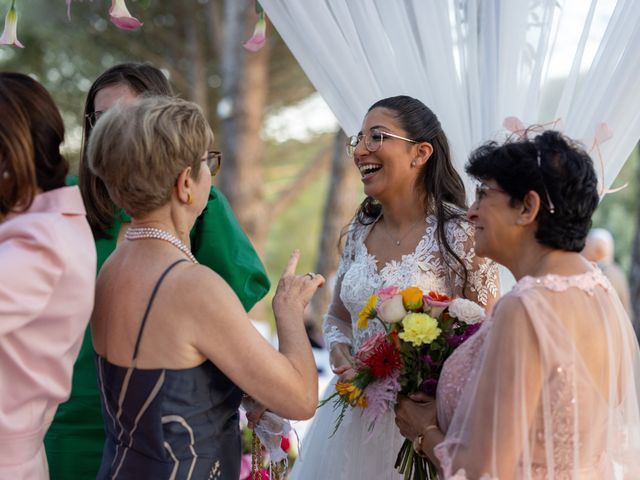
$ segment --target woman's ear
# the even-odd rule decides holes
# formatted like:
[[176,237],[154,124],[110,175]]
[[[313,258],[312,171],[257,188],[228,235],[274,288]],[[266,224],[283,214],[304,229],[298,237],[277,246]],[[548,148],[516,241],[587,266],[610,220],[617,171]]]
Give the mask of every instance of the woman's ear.
[[416,149],[417,155],[412,161],[412,165],[419,167],[426,163],[433,153],[433,146],[428,142],[421,142],[416,145]]
[[523,225],[528,225],[534,223],[541,206],[541,199],[537,192],[530,190],[525,196],[522,201],[516,223]]
[[182,203],[189,204],[191,199],[193,195],[192,192],[194,181],[191,175],[193,167],[189,166],[182,171],[179,175],[176,182],[176,191],[178,198]]

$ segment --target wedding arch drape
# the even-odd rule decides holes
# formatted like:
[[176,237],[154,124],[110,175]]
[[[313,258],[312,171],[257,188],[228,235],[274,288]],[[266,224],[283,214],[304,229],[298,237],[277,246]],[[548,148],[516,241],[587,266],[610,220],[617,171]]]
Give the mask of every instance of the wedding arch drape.
[[260,0],[266,13],[314,85],[324,98],[347,134],[358,133],[365,111],[375,101],[386,96],[406,94],[419,98],[438,114],[451,143],[456,165],[461,175],[468,152],[483,142],[497,136],[506,117],[517,117],[525,124],[545,124],[559,118],[562,131],[592,147],[594,138],[606,139],[606,125],[614,136],[599,145],[600,155],[594,150],[596,167],[605,187],[609,187],[640,137],[640,1],[631,0]]

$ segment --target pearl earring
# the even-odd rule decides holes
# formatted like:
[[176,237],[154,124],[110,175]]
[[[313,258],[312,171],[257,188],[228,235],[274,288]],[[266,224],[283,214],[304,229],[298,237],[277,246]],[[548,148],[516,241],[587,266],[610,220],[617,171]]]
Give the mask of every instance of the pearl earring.
[[416,163],[414,159],[411,163],[411,167],[414,168],[415,168],[416,164]]
[[8,171],[4,171],[2,175],[2,178],[5,180],[9,179],[10,174],[9,173]]

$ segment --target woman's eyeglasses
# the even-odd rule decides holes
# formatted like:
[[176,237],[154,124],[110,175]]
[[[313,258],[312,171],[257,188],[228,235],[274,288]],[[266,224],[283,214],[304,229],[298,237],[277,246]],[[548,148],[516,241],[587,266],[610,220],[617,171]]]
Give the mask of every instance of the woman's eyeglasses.
[[387,137],[401,140],[412,143],[418,143],[417,141],[398,135],[376,129],[372,129],[368,134],[360,134],[349,137],[346,146],[348,155],[352,157],[358,145],[364,138],[364,144],[367,150],[372,153],[379,150],[382,146],[384,138]]
[[94,128],[98,120],[102,115],[105,112],[101,111],[95,111],[85,115],[85,117],[89,124],[91,128]]
[[203,158],[210,170],[211,176],[215,176],[219,171],[221,167],[222,157],[222,153],[218,151],[208,151],[206,157],[207,158]]

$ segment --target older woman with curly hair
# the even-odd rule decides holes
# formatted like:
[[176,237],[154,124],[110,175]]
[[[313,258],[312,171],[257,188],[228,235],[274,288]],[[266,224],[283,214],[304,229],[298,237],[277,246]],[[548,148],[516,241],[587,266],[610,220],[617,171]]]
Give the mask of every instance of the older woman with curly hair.
[[478,180],[476,199],[467,214],[476,227],[476,252],[506,266],[518,281],[513,290],[501,299],[479,332],[454,352],[444,365],[435,401],[426,398],[402,399],[397,408],[397,422],[403,434],[414,441],[415,450],[440,465],[445,478],[468,479],[547,479],[590,480],[615,478],[616,468],[626,478],[640,478],[640,416],[638,406],[639,352],[632,326],[616,293],[603,273],[580,255],[599,199],[596,174],[587,152],[557,132],[547,131],[531,139],[526,138],[499,145],[491,142],[473,152],[466,171]]

